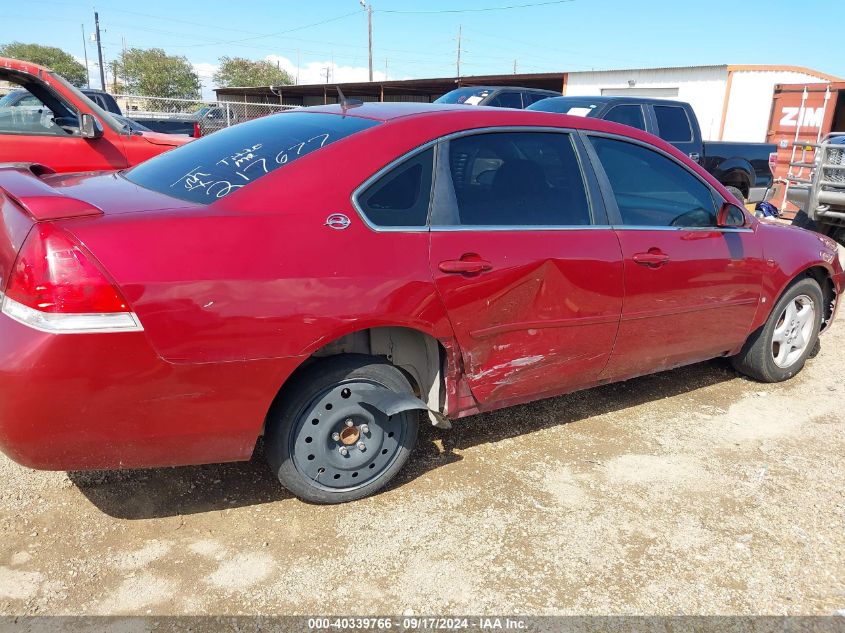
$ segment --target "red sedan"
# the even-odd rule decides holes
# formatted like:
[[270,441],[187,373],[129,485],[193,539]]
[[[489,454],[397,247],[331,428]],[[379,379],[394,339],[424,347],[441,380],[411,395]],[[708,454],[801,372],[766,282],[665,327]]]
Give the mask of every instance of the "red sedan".
[[646,133],[604,121],[514,110],[399,104],[295,110],[241,124],[159,156],[121,174],[37,176],[23,169],[1,169],[0,279],[4,293],[0,323],[0,446],[13,460],[39,469],[86,469],[141,467],[247,460],[262,433],[268,462],[286,487],[305,500],[329,503],[361,498],[383,487],[405,463],[415,442],[421,413],[436,425],[448,426],[451,419],[717,357],[730,357],[738,370],[761,381],[782,381],[798,373],[831,322],[843,281],[843,257],[832,240],[800,229],[760,222],[737,206],[719,183],[671,146]]

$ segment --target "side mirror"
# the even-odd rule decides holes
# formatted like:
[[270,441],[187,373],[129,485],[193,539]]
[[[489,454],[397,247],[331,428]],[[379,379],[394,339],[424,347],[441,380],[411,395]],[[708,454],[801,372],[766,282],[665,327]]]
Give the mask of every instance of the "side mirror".
[[737,206],[729,202],[724,202],[718,211],[716,221],[717,227],[726,228],[740,228],[747,225],[747,218],[745,212]]
[[81,115],[80,134],[83,138],[90,139],[95,139],[103,136],[103,128],[99,121],[90,113],[85,113]]

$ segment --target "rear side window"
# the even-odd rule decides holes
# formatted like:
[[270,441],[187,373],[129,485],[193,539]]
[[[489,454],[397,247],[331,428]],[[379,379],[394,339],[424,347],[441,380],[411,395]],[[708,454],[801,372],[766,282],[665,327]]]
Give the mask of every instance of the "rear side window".
[[430,148],[396,166],[380,177],[356,197],[362,212],[371,223],[380,227],[419,227],[426,226],[431,194],[433,157],[434,151]]
[[126,179],[138,185],[177,198],[202,204],[209,204],[279,168],[345,137],[377,125],[377,121],[362,118],[320,113],[291,112],[267,116],[224,129],[153,158],[126,172]]
[[659,136],[668,142],[689,142],[693,140],[692,135],[692,128],[685,109],[677,106],[654,106],[654,110],[657,121],[659,132]]
[[638,105],[619,105],[611,108],[607,114],[602,119],[636,128],[642,130],[646,130],[642,107]]
[[514,132],[478,134],[449,140],[449,163],[456,207],[451,218],[442,223],[468,226],[558,226],[587,225],[591,223],[589,207],[580,165],[569,133]]
[[636,144],[600,137],[593,137],[592,141],[611,186],[624,225],[634,226],[699,227],[715,226],[716,216],[715,202],[709,188],[700,180],[686,169],[664,155]]

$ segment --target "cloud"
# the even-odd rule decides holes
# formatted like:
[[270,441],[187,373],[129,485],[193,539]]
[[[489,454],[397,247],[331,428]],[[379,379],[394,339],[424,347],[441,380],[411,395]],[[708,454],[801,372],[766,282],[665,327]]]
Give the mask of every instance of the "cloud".
[[[347,66],[334,64],[330,61],[311,61],[299,67],[298,72],[300,84],[326,83],[326,69],[329,69],[329,82],[333,83],[352,82],[363,82],[368,81],[368,68],[360,66]],[[273,63],[278,63],[282,69],[288,72],[295,81],[297,76],[297,65],[286,57],[275,55],[268,55],[265,59]],[[385,72],[374,70],[374,81],[380,81],[386,79]]]
[[192,66],[195,73],[199,76],[202,89],[202,95],[203,99],[215,99],[215,94],[212,87],[214,87],[213,76],[219,68],[218,64],[206,62],[192,62]]

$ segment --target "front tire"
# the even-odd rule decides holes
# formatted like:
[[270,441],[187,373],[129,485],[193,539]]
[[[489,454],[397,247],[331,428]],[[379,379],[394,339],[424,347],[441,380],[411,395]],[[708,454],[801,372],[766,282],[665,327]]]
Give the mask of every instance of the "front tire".
[[282,484],[300,499],[319,504],[335,504],[363,498],[383,488],[406,463],[416,442],[419,420],[419,412],[411,410],[388,416],[366,402],[369,394],[384,388],[399,393],[412,393],[408,379],[399,369],[382,359],[365,355],[349,354],[317,360],[298,373],[284,389],[268,418],[265,440],[265,453],[268,463]]
[[763,382],[781,382],[794,376],[801,370],[816,346],[822,321],[823,295],[818,283],[810,278],[801,278],[788,287],[776,304],[763,327],[750,336],[740,353],[732,358],[732,365],[740,372]]

